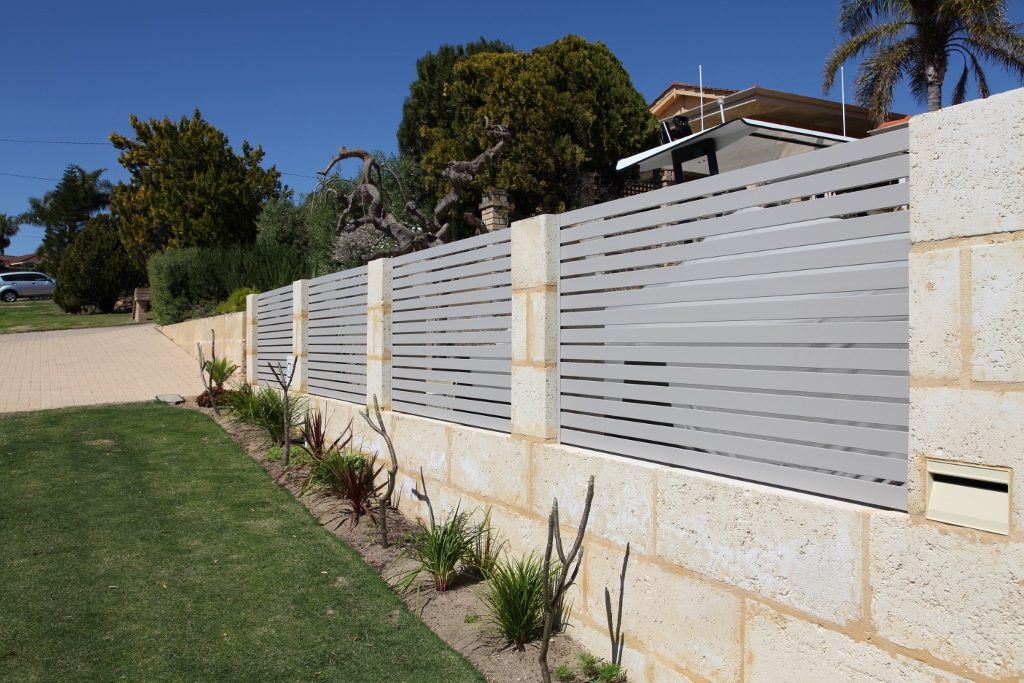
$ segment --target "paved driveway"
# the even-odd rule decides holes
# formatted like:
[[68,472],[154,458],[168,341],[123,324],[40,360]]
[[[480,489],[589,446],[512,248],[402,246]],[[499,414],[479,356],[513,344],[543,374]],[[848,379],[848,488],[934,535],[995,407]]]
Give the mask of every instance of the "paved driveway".
[[175,393],[187,396],[202,392],[196,361],[150,325],[135,326],[39,332],[0,335],[0,413],[83,405],[150,400],[158,394]]

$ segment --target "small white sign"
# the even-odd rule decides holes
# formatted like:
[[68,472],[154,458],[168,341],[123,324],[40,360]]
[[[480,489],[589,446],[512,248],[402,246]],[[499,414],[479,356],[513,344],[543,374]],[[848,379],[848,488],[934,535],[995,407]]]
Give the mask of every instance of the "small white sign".
[[287,382],[287,378],[292,377],[294,361],[294,356],[290,354],[286,356],[286,368],[285,379]]

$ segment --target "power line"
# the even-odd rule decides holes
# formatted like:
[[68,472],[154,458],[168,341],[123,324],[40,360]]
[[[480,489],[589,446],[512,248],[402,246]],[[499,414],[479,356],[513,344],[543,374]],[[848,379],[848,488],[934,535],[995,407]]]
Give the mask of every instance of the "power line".
[[18,174],[12,173],[0,172],[0,176],[7,176],[19,178],[42,180],[51,181],[60,181],[60,178],[41,177],[39,176]]
[[5,143],[41,144],[64,145],[109,145],[109,142],[77,141],[51,140],[16,139],[6,139],[0,138],[0,142]]

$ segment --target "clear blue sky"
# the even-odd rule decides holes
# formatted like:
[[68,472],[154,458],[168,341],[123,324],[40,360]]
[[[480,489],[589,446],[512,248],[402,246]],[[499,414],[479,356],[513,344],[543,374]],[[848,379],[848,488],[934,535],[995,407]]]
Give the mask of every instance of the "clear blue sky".
[[[504,40],[525,51],[571,33],[606,43],[624,64],[638,90],[650,101],[672,81],[697,82],[697,64],[704,64],[705,85],[740,89],[754,84],[809,95],[821,95],[821,64],[837,41],[836,22],[839,0],[793,0],[785,3],[735,2],[697,4],[617,2],[490,2],[350,2],[180,1],[167,3],[65,0],[61,2],[6,2],[0,13],[0,138],[104,142],[111,131],[129,133],[128,116],[177,118],[199,107],[206,119],[226,132],[237,148],[244,139],[264,147],[267,163],[288,174],[313,175],[340,145],[394,151],[401,106],[415,73],[415,60],[443,43],[462,43],[482,36]],[[57,178],[69,162],[91,169],[108,168],[107,179],[125,179],[110,145],[43,145],[0,142],[0,173]],[[44,194],[55,182],[0,174],[0,213],[19,213],[27,209],[27,198]],[[17,254],[34,250],[43,230],[27,225],[15,239],[8,253]],[[994,93],[1015,87],[1010,78],[993,66],[988,72]],[[904,90],[898,91],[894,109],[912,114],[920,110]],[[299,191],[309,191],[315,180],[287,174],[282,180]],[[1021,0],[1010,0],[1012,19],[1024,22]]]

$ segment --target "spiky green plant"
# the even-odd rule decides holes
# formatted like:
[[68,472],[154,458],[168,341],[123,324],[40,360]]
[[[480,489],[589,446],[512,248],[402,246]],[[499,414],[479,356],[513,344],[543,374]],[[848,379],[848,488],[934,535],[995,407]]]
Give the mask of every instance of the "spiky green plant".
[[[283,430],[284,408],[281,392],[269,386],[261,386],[255,389],[247,385],[242,385],[238,391],[224,394],[226,403],[233,421],[253,425],[265,431],[272,442],[279,445],[283,443]],[[308,405],[308,399],[303,396],[291,396],[290,427],[294,429],[302,426]]]
[[979,94],[985,98],[990,93],[982,62],[994,63],[1024,82],[1024,37],[1009,19],[1006,0],[842,0],[840,5],[839,28],[845,39],[830,55],[824,68],[824,92],[829,92],[841,65],[863,55],[855,85],[858,102],[869,109],[876,122],[881,122],[890,110],[895,85],[906,79],[916,100],[927,105],[929,112],[942,107],[942,87],[952,58],[961,58],[963,70],[954,88],[951,103],[958,104],[966,100],[969,77],[973,75]]
[[229,358],[224,357],[208,360],[204,363],[204,368],[210,379],[210,383],[214,385],[218,390],[223,390],[224,385],[228,382],[237,369],[237,366],[233,364]]
[[399,587],[403,590],[408,589],[421,573],[425,572],[431,576],[435,589],[439,592],[446,591],[458,573],[459,563],[467,554],[474,543],[474,527],[471,523],[467,514],[457,508],[448,518],[439,524],[431,517],[431,527],[426,527],[421,524],[419,532],[413,537],[410,547],[411,554],[416,563],[416,567],[404,575],[399,581]]
[[499,560],[506,543],[492,527],[491,522],[491,508],[487,508],[480,522],[476,524],[472,534],[472,542],[466,556],[462,558],[462,564],[467,573],[478,578],[487,578]]
[[488,620],[506,644],[518,650],[524,649],[524,645],[540,636],[543,629],[544,615],[542,598],[544,574],[542,561],[536,554],[532,553],[524,557],[502,560],[496,563],[490,572],[482,598],[488,610]]

